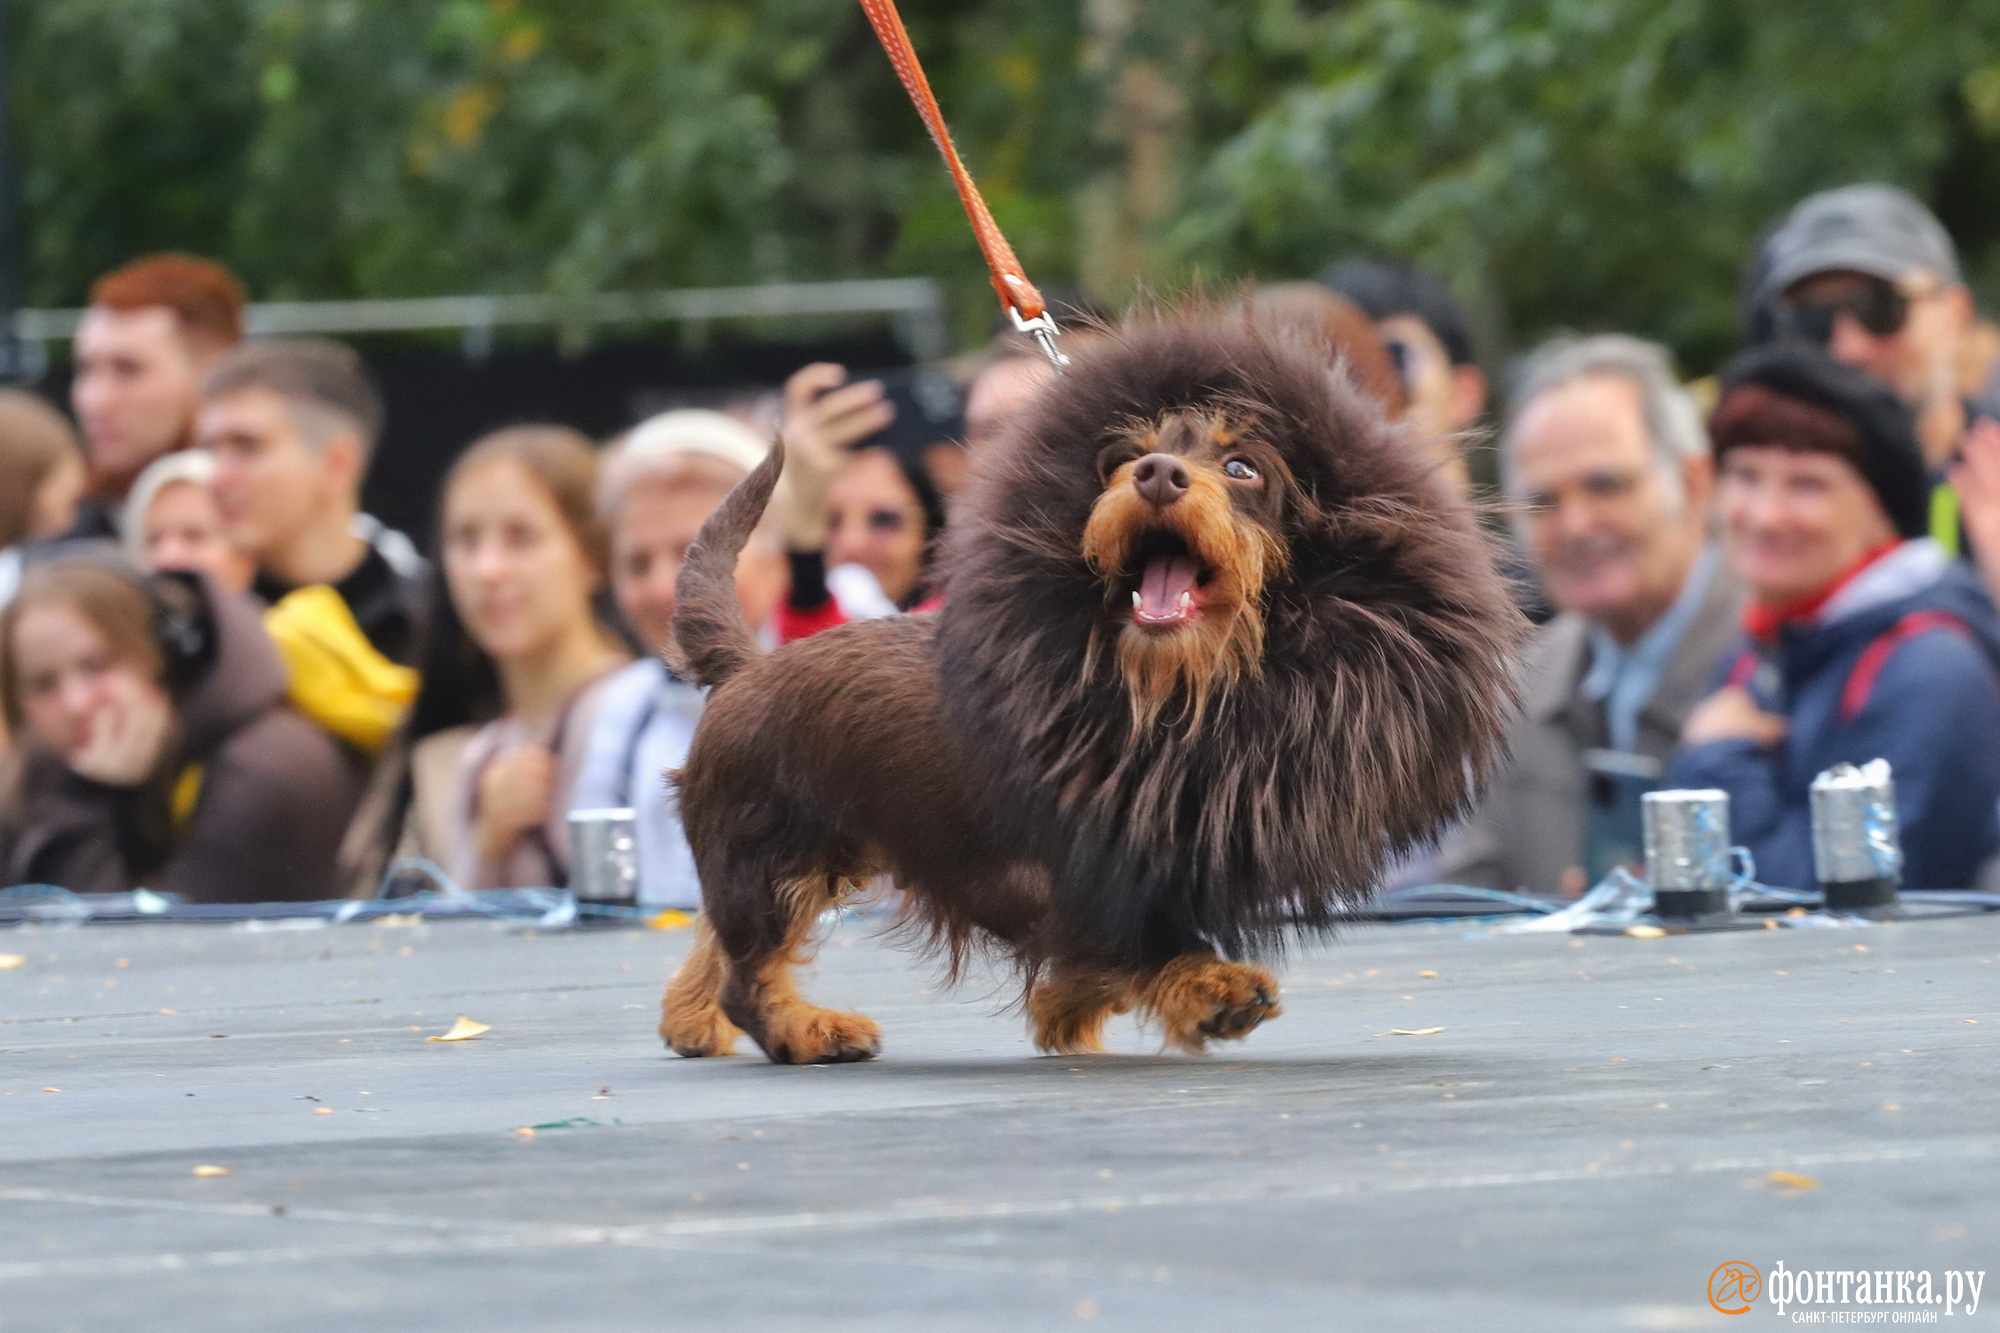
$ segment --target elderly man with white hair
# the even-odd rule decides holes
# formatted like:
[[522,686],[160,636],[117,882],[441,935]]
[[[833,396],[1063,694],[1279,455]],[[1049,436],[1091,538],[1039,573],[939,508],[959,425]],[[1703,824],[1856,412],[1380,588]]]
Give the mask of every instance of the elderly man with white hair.
[[[705,699],[702,690],[672,674],[659,654],[669,641],[675,585],[683,558],[708,513],[767,455],[769,444],[735,418],[713,411],[682,410],[649,418],[611,447],[600,472],[599,508],[611,536],[611,585],[619,611],[648,653],[605,683],[585,758],[571,793],[572,810],[628,806],[636,811],[640,902],[649,907],[692,909],[699,904],[699,881],[664,775],[683,762]],[[763,638],[788,584],[782,525],[774,514],[738,558],[738,597],[750,627]]]
[[1676,381],[1665,349],[1631,337],[1607,335],[1551,342],[1529,358],[1502,443],[1503,482],[1558,616],[1539,630],[1523,661],[1524,711],[1512,735],[1511,755],[1471,820],[1445,843],[1435,868],[1437,880],[1500,889],[1576,893],[1614,866],[1641,860],[1640,795],[1658,782],[1690,710],[1706,694],[1718,662],[1737,637],[1741,592],[1709,534],[1714,471],[1699,409]]

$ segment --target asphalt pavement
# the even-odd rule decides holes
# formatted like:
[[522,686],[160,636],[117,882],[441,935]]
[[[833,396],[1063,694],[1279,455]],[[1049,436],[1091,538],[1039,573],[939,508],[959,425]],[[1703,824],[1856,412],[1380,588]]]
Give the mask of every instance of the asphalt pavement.
[[[1207,1059],[1165,1054],[1129,1023],[1113,1027],[1113,1055],[1038,1057],[998,980],[941,991],[934,974],[853,922],[835,931],[806,985],[819,1002],[862,1008],[884,1026],[884,1054],[869,1065],[779,1069],[755,1055],[691,1062],[667,1055],[654,1035],[658,989],[688,943],[686,930],[528,934],[478,922],[274,929],[160,925],[0,931],[0,1330],[306,1330],[921,1329],[1597,1330],[1732,1327],[1708,1298],[1710,1275],[1727,1260],[1810,1269],[2000,1270],[2000,916],[1849,929],[1783,930],[1648,939],[1491,934],[1480,925],[1364,927],[1287,960],[1283,1016]],[[2000,1327],[2000,1282],[1973,1315],[1941,1319],[1946,1328]],[[468,1041],[434,1042],[462,1014],[491,1029]]]

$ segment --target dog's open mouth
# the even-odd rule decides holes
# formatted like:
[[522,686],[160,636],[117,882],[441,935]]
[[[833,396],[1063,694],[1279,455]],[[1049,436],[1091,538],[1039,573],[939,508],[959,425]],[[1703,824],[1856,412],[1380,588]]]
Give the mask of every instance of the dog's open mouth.
[[1130,566],[1138,572],[1126,578],[1131,587],[1132,623],[1141,630],[1155,632],[1170,631],[1200,620],[1206,599],[1206,586],[1214,575],[1176,534],[1161,532],[1147,535],[1135,548]]

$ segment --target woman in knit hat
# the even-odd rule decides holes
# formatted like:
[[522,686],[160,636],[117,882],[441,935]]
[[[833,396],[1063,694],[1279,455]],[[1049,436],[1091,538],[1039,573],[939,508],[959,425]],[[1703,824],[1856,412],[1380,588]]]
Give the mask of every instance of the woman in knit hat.
[[1838,763],[1888,759],[1893,769],[1908,888],[1963,888],[2000,844],[2000,676],[2000,619],[1972,572],[1928,537],[1926,471],[1909,413],[1886,387],[1808,346],[1787,343],[1755,349],[1726,367],[1710,431],[1718,471],[1717,500],[1728,558],[1749,593],[1743,650],[1725,661],[1723,686],[1690,715],[1667,785],[1722,788],[1730,794],[1732,833],[1755,854],[1759,878],[1778,887],[1813,888],[1808,786],[1818,773]]

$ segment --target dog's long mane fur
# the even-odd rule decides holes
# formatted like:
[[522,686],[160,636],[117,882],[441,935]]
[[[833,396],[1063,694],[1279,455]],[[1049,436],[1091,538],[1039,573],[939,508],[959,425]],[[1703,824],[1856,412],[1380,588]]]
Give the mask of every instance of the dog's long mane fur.
[[[1330,927],[1338,907],[1371,894],[1388,859],[1425,843],[1464,812],[1499,753],[1514,701],[1512,658],[1526,629],[1472,512],[1306,338],[1212,310],[1149,316],[1096,339],[985,460],[946,536],[939,648],[943,693],[983,771],[977,776],[1002,836],[1052,867],[1054,901],[1077,947],[1106,957],[1169,957],[1202,944],[1235,956],[1273,949],[1286,926]],[[1140,721],[1110,654],[1091,651],[1105,629],[1105,587],[1080,555],[1080,538],[1099,490],[1098,452],[1120,432],[1170,410],[1214,411],[1253,425],[1290,468],[1282,529],[1289,547],[1265,591],[1261,658],[1208,696],[1197,729],[1191,709],[1166,708]]]

